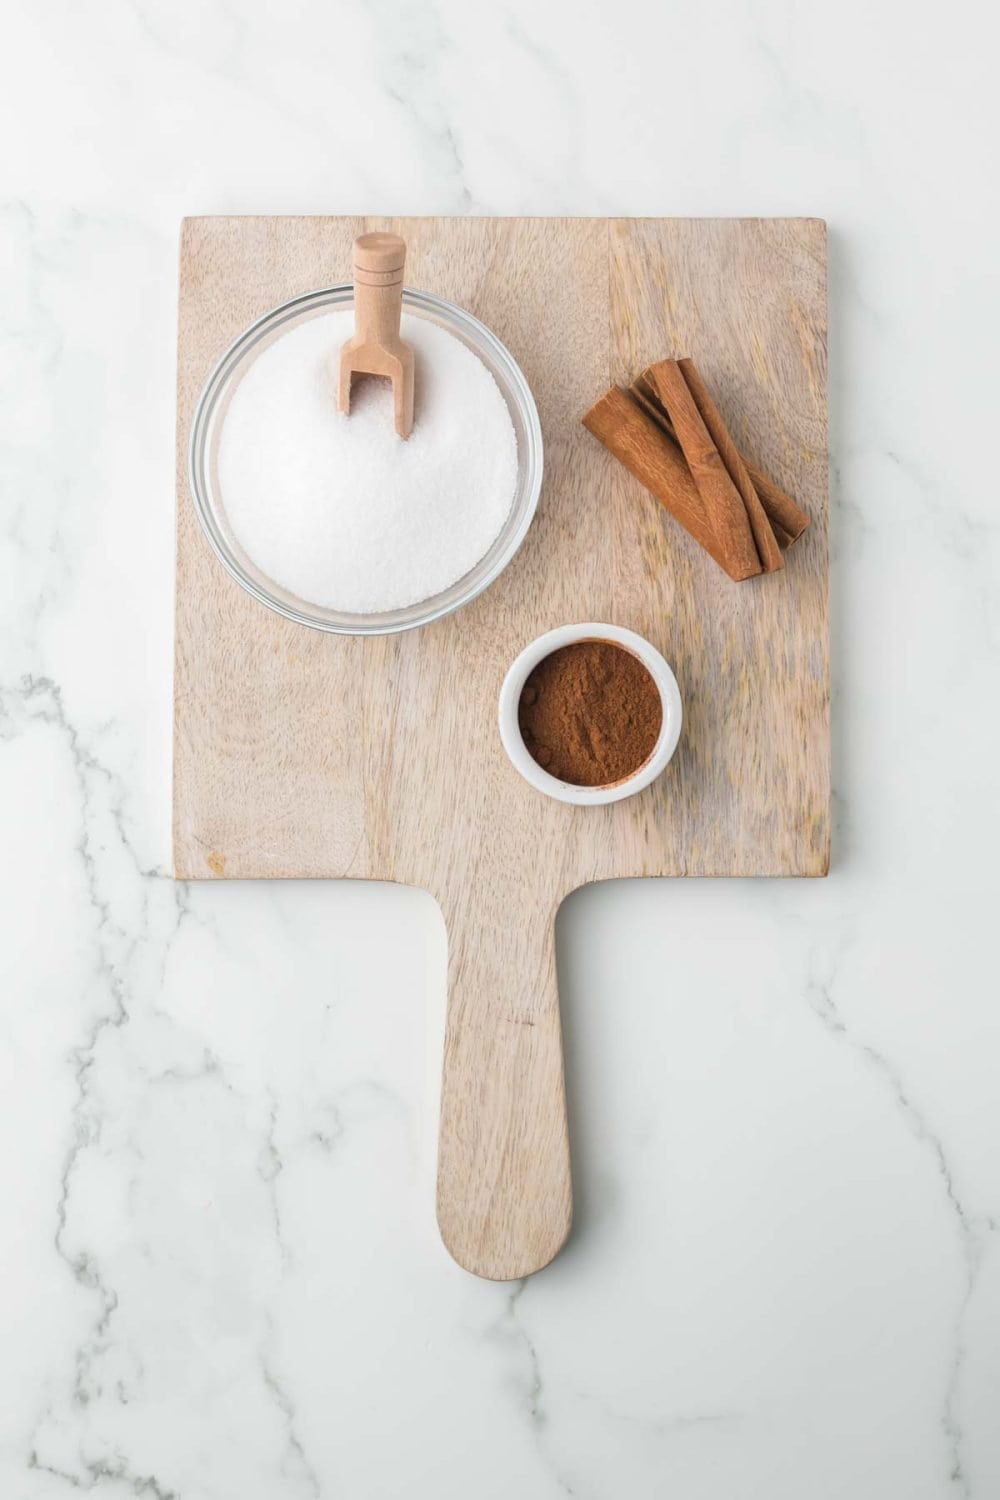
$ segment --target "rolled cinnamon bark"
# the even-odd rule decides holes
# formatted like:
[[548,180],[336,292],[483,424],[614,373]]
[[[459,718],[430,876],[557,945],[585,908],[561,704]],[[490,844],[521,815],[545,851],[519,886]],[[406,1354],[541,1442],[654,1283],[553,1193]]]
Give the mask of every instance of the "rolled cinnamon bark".
[[727,573],[735,579],[752,577],[764,570],[764,563],[759,553],[746,504],[706,423],[679,363],[675,360],[664,360],[648,368],[643,377],[669,415],[683,454],[703,503],[705,514],[715,533]]
[[786,548],[798,540],[809,525],[809,517],[789,495],[748,459],[744,458],[747,469],[761,502],[781,545]]
[[765,574],[785,567],[779,545],[746,466],[714,402],[692,360],[688,358],[678,361],[678,366],[705,426],[732,481],[743,501],[755,543]]
[[[680,450],[630,395],[620,387],[613,387],[583,417],[583,424],[642,485],[655,497],[730,576],[738,580],[751,574],[731,572],[731,564],[705,514],[703,503]],[[760,566],[755,553],[753,560],[754,572],[760,573]]]
[[[793,499],[745,455],[740,454],[743,462],[780,546],[785,550],[799,539],[809,524],[809,518]],[[641,375],[629,388],[629,392],[653,421],[676,444],[677,435],[669,416],[656,399],[651,388]]]
[[784,567],[781,549],[791,545],[808,526],[808,517],[786,493],[740,453],[692,362],[664,361],[650,367],[626,389],[614,387],[583,416],[583,423],[736,582]]

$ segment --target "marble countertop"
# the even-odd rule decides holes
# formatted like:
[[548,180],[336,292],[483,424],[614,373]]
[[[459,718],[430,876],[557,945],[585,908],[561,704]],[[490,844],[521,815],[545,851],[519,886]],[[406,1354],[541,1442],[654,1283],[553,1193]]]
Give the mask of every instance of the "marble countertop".
[[[996,484],[988,472],[998,336],[995,46],[982,5],[737,5],[351,0],[331,3],[15,0],[5,13],[6,78],[0,101],[0,353],[3,927],[0,1027],[0,1496],[24,1500],[87,1494],[179,1500],[550,1500],[804,1500],[933,1500],[1000,1496],[1000,1120],[995,921],[1000,610]],[[185,213],[358,212],[816,214],[830,221],[836,841],[828,882],[645,882],[585,890],[563,908],[559,934],[577,1195],[577,1232],[553,1267],[520,1285],[484,1284],[451,1264],[434,1231],[432,1178],[446,952],[437,908],[418,891],[344,884],[176,886],[167,874],[177,226]]]

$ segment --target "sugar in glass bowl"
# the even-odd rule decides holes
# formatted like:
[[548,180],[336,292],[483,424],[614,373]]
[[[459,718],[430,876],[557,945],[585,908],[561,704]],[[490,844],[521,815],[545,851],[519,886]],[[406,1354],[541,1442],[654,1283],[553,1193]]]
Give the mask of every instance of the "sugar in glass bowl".
[[522,371],[501,341],[476,317],[441,297],[411,289],[403,289],[404,312],[429,319],[463,342],[483,363],[495,381],[509,412],[517,443],[517,477],[511,508],[503,527],[484,556],[462,577],[438,594],[403,608],[377,613],[348,613],[313,603],[294,594],[263,572],[243,548],[228,520],[219,475],[218,452],[228,400],[262,347],[310,318],[353,304],[353,287],[349,283],[307,293],[273,309],[247,328],[224,354],[209,377],[194,413],[189,450],[189,478],[196,511],[215,554],[239,584],[260,603],[294,622],[336,634],[381,635],[416,628],[446,616],[473,600],[498,578],[518,550],[530,526],[540,495],[543,469],[542,435],[535,402]]

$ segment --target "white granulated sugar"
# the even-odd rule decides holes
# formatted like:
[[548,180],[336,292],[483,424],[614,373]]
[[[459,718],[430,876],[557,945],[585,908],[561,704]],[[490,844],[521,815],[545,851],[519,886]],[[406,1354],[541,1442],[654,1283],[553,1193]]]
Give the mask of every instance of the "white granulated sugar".
[[486,554],[506,521],[514,498],[517,469],[516,436],[504,398],[488,369],[459,339],[424,319],[404,315],[401,332],[415,350],[416,415],[413,431],[405,442],[395,434],[389,382],[354,377],[350,415],[337,410],[338,350],[353,331],[353,310],[326,313],[298,326],[263,349],[237,386],[224,420],[217,456],[222,502],[236,536],[256,565],[277,583],[311,603],[347,612],[374,613],[405,607],[433,596],[460,579]]

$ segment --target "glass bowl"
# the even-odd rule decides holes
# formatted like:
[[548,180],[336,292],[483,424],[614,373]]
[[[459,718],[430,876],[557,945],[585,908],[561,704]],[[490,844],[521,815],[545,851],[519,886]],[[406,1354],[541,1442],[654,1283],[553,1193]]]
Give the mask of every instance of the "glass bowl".
[[537,408],[524,375],[507,349],[484,324],[463,309],[433,294],[407,288],[402,293],[405,312],[428,318],[462,340],[487,366],[506,402],[516,434],[518,462],[516,490],[508,518],[488,551],[470,571],[443,592],[405,608],[370,614],[342,612],[302,599],[266,575],[245,552],[228,522],[218,476],[218,448],[228,400],[262,346],[301,323],[328,310],[353,304],[353,286],[348,283],[306,293],[271,310],[246,329],[219,360],[204,388],[194,413],[189,452],[189,478],[196,511],[216,555],[236,581],[259,602],[294,622],[329,632],[357,635],[381,635],[416,628],[454,612],[479,595],[501,574],[522,544],[537,506],[543,474],[543,443]]
[[366,615],[331,609],[299,597],[263,573],[242,547],[228,521],[219,482],[219,440],[229,398],[263,345],[328,309],[351,306],[355,289],[349,284],[309,292],[265,313],[226,350],[201,392],[190,433],[189,476],[195,509],[218,559],[253,598],[298,624],[355,636],[380,636],[425,625],[469,603],[503,572],[528,532],[541,488],[541,428],[533,395],[513,356],[479,319],[427,291],[402,290],[405,311],[430,320],[463,341],[483,361],[504,396],[517,439],[517,487],[507,520],[487,553],[466,574],[441,592],[404,608]]

